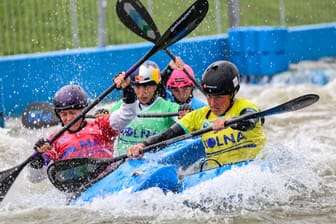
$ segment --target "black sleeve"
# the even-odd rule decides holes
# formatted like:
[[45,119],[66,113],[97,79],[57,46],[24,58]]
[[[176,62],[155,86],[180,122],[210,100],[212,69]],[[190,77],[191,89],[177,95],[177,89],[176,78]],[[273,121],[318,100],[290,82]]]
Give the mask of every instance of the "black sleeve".
[[166,89],[164,85],[160,82],[157,87],[156,94],[164,99],[166,99],[167,95],[166,97],[167,93],[166,95]]
[[[259,118],[255,118],[253,119],[244,120],[242,121],[237,123],[236,125],[232,126],[232,128],[237,130],[244,131],[252,130],[257,124],[259,120]],[[251,108],[245,108],[240,114],[240,115],[244,115],[245,114],[257,112],[255,109]],[[261,118],[263,124],[264,121],[264,118]]]
[[127,87],[123,89],[123,94],[122,99],[124,103],[129,104],[134,103],[136,100],[136,95],[133,88],[132,89],[131,85],[128,85]]
[[39,154],[34,157],[32,159],[30,163],[30,167],[34,168],[35,169],[41,169],[43,167],[44,163],[44,159],[42,155],[40,154]]
[[161,76],[161,82],[164,87],[166,87],[166,85],[170,76],[172,72],[173,71],[169,65],[162,71]]
[[158,143],[166,140],[169,139],[185,134],[185,133],[184,129],[178,124],[176,123],[173,125],[165,131],[161,133],[150,137],[142,143],[146,146]]
[[156,90],[157,95],[165,99],[166,99],[167,96],[166,91],[166,85],[171,73],[172,73],[172,70],[169,65],[162,71],[161,76],[161,80],[159,84],[158,83],[157,92]]

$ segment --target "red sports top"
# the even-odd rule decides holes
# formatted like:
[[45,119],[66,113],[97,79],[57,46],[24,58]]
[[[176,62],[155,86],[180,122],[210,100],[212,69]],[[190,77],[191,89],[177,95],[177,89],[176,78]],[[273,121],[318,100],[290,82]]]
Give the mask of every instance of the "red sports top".
[[[87,124],[79,131],[74,133],[67,131],[65,132],[58,138],[53,142],[53,149],[48,151],[44,153],[44,158],[46,159],[45,164],[49,164],[51,158],[51,160],[55,161],[73,158],[113,158],[113,148],[115,137],[119,135],[119,132],[112,129],[110,125],[110,115],[104,115],[97,118],[93,121],[87,121]],[[56,132],[49,136],[50,140]],[[49,159],[45,157],[49,157]]]

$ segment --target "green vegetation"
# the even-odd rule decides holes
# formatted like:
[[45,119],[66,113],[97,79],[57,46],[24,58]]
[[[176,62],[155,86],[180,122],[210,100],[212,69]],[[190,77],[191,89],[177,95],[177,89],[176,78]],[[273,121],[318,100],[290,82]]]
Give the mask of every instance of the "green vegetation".
[[[0,0],[0,19],[1,23],[0,30],[0,55],[8,55],[25,53],[42,52],[81,47],[81,48],[97,46],[98,26],[98,0]],[[283,0],[285,8],[286,26],[291,26],[335,22],[336,0]],[[281,26],[279,4],[280,0],[240,0],[240,26]],[[144,5],[152,12],[153,18],[162,33],[171,23],[195,0],[152,0],[152,10],[147,5],[149,1],[143,0]],[[219,34],[219,32],[226,33],[229,26],[227,0],[218,0],[220,6],[216,9],[215,0],[209,0],[210,9],[207,16],[202,23],[190,36]],[[124,44],[138,42],[144,42],[144,40],[138,37],[121,24],[115,12],[116,0],[107,0],[106,16],[107,38],[107,45]],[[73,23],[78,24],[78,36],[74,38],[73,31]],[[76,7],[71,10],[70,3],[75,3]],[[220,15],[220,20],[216,19],[216,14]],[[219,20],[220,28],[216,27]]]

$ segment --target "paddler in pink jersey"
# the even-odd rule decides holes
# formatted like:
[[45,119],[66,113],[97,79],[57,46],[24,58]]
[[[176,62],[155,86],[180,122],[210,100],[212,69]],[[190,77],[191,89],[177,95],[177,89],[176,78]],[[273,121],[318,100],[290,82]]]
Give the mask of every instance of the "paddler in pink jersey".
[[[107,114],[96,117],[94,120],[88,120],[84,118],[80,119],[51,144],[44,138],[39,139],[35,144],[34,149],[41,153],[36,159],[31,162],[30,167],[36,170],[45,171],[50,162],[74,158],[112,158],[114,151],[113,147],[115,139],[130,121],[136,117],[136,98],[133,89],[130,85],[130,78],[124,79],[126,73],[122,73],[114,79],[117,88],[123,88],[123,102],[120,108],[111,114]],[[84,108],[88,105],[88,98],[86,93],[79,85],[66,85],[58,90],[54,97],[54,105],[56,114],[59,118],[63,126],[68,124],[72,120],[79,115]],[[57,132],[57,131],[49,136],[50,140]],[[34,183],[36,180],[41,178],[32,178]]]

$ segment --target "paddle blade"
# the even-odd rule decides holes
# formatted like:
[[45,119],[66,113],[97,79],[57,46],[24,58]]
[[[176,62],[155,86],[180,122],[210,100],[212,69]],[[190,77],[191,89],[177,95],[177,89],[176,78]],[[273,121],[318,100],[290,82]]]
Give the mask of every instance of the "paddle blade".
[[315,94],[308,94],[296,98],[279,105],[263,111],[247,114],[243,115],[239,117],[228,120],[225,122],[225,126],[229,126],[244,120],[256,118],[261,118],[261,117],[273,115],[282,113],[287,112],[295,111],[304,108],[313,104],[319,100],[319,96]]
[[21,118],[22,123],[24,127],[31,129],[40,129],[38,128],[53,126],[59,124],[59,120],[54,111],[54,109],[53,105],[45,102],[36,102],[31,104],[26,107]]
[[0,172],[0,202],[2,201],[17,177],[26,165],[32,161],[39,153],[35,152],[23,162],[21,164],[9,169]]
[[157,44],[160,49],[166,48],[184,37],[193,31],[201,22],[205,17],[208,11],[209,6],[207,0],[197,0],[194,4],[189,7],[176,21],[161,37],[156,44]]
[[[120,19],[123,23],[128,28],[139,36],[154,43],[158,41],[161,35],[152,18],[140,1],[141,0],[121,0],[117,2],[117,13]],[[184,67],[183,70],[187,76],[191,79],[198,89],[205,95],[202,87]],[[175,57],[166,47],[165,49],[166,53],[175,61]]]
[[24,167],[26,165],[22,165],[22,164],[20,165],[7,170],[3,171],[0,172],[0,202],[2,201],[12,185]]
[[96,178],[100,175],[102,175],[103,171],[110,170],[114,168],[114,164],[108,159],[100,159],[78,158],[73,159],[62,160],[52,164],[48,167],[47,173],[50,181],[55,187],[61,191],[70,193],[71,192],[78,192],[79,189],[82,189],[89,184]]
[[161,36],[158,29],[155,24],[151,17],[145,8],[140,1],[136,0],[117,0],[116,11],[118,16],[121,22],[127,27],[139,36],[151,42],[156,43]]
[[296,98],[279,105],[264,111],[261,114],[261,116],[266,116],[283,113],[284,112],[289,112],[298,110],[304,108],[313,104],[319,100],[319,96],[315,94],[308,94]]
[[156,42],[152,49],[126,72],[125,77],[126,78],[132,74],[143,62],[149,58],[155,53],[160,50],[164,49],[183,38],[195,29],[201,22],[204,18],[208,10],[208,0],[197,0],[194,4],[179,17]]

